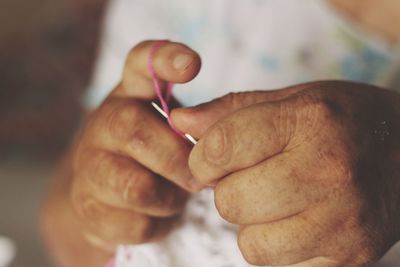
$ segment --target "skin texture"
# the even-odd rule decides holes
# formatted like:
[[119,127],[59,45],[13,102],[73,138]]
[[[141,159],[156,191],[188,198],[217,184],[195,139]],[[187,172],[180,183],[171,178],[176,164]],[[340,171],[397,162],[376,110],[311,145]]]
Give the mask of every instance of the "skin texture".
[[[147,69],[147,60],[152,40],[138,45],[129,54],[121,82],[99,108],[90,114],[62,166],[44,204],[42,212],[42,227],[45,238],[58,266],[92,267],[101,266],[111,257],[116,245],[122,243],[143,243],[161,238],[179,222],[179,216],[190,193],[198,191],[207,184],[217,183],[215,191],[216,206],[223,218],[241,226],[238,235],[238,244],[246,261],[258,265],[302,267],[318,266],[367,266],[382,256],[399,237],[399,226],[400,129],[400,102],[398,94],[367,85],[330,81],[300,85],[273,92],[260,91],[232,94],[194,108],[174,110],[172,114],[175,125],[200,140],[194,148],[174,133],[151,107],[149,101],[155,99],[154,91]],[[165,81],[183,83],[193,79],[200,69],[200,60],[197,54],[182,44],[166,43],[159,49],[154,62],[158,76]],[[190,61],[176,60],[176,56],[182,54]],[[177,68],[176,63],[185,63]]]
[[[244,256],[251,263],[298,267],[341,266],[365,266],[377,259],[399,238],[398,219],[399,165],[399,96],[376,88],[358,84],[327,82],[296,86],[275,92],[259,92],[232,94],[208,104],[191,109],[176,110],[173,115],[176,124],[183,130],[199,138],[200,142],[193,150],[167,127],[149,107],[148,101],[156,97],[147,73],[146,62],[151,42],[145,42],[134,48],[128,58],[121,83],[97,110],[90,114],[59,170],[42,208],[41,223],[44,236],[58,266],[92,267],[101,266],[111,257],[116,243],[140,243],[160,238],[178,222],[179,215],[190,192],[196,191],[202,187],[195,183],[188,167],[188,159],[190,151],[190,168],[198,180],[204,184],[218,182],[216,189],[216,206],[224,218],[241,226],[237,241]],[[329,0],[332,6],[364,28],[394,42],[399,39],[399,0]],[[170,44],[160,49],[155,61],[157,73],[163,80],[181,83],[189,81],[196,75],[200,67],[199,57],[184,45]],[[193,57],[192,63],[177,70],[173,65],[174,57],[180,52]]]
[[[150,106],[149,101],[156,98],[152,83],[147,70],[147,60],[153,41],[147,41],[136,46],[129,54],[121,82],[99,108],[92,112],[87,119],[60,171],[43,208],[42,215],[42,228],[51,251],[59,265],[80,267],[101,266],[111,257],[116,245],[141,243],[159,239],[179,221],[179,215],[184,207],[190,192],[195,192],[202,188],[194,179],[188,167],[188,157],[192,146],[173,132],[165,122]],[[159,49],[153,62],[158,76],[164,81],[179,83],[190,81],[200,70],[200,57],[185,45],[168,42]],[[87,257],[81,257],[83,251]]]
[[327,81],[300,85],[277,91],[267,92],[261,91],[231,94],[193,108],[175,109],[172,115],[174,121],[179,128],[200,140],[189,156],[189,166],[194,176],[203,184],[217,183],[215,190],[215,204],[221,216],[232,223],[239,225],[238,244],[243,255],[248,262],[257,265],[286,266],[297,267],[324,266],[367,266],[381,257],[400,237],[399,225],[400,215],[398,211],[400,203],[400,96],[395,93],[371,86],[347,82]]

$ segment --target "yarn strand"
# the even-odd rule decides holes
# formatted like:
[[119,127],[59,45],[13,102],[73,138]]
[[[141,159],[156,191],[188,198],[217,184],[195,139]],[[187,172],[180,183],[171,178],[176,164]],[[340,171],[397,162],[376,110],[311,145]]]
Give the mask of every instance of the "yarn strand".
[[159,101],[160,101],[161,107],[167,116],[167,121],[172,130],[180,136],[186,140],[190,141],[187,136],[174,125],[170,116],[170,109],[168,105],[171,99],[174,83],[168,82],[165,92],[165,96],[164,96],[161,88],[159,79],[156,73],[154,65],[154,59],[157,52],[162,45],[168,42],[167,40],[162,40],[154,43],[151,48],[148,59],[148,69],[152,79],[153,85]]

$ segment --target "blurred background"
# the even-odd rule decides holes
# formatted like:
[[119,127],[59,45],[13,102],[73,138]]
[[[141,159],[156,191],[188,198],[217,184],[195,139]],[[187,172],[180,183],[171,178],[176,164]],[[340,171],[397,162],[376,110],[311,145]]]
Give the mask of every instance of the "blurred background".
[[78,126],[82,117],[81,96],[89,82],[92,68],[96,54],[102,16],[106,4],[106,0],[0,0],[0,236],[7,236],[15,241],[17,248],[17,255],[11,267],[43,267],[52,266],[46,258],[37,229],[37,213],[41,198],[55,166]]

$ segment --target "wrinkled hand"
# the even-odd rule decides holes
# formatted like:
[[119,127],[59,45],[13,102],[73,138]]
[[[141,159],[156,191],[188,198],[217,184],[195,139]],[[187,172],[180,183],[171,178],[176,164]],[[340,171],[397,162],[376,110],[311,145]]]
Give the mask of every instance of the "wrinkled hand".
[[[65,266],[99,266],[99,263],[93,263],[91,254],[85,248],[78,251],[79,255],[85,254],[89,263],[78,261],[85,258],[68,252],[81,245],[67,237],[62,236],[61,231],[72,231],[73,225],[77,225],[76,229],[92,246],[94,251],[112,253],[118,244],[132,244],[150,241],[162,237],[176,221],[176,216],[184,207],[189,192],[201,189],[192,176],[188,166],[188,157],[192,146],[175,133],[170,128],[149,103],[156,97],[147,66],[150,49],[155,42],[149,41],[140,44],[131,51],[126,62],[121,84],[115,89],[99,108],[90,114],[78,138],[71,157],[71,177],[67,177],[65,183],[62,187],[65,192],[52,193],[58,198],[65,195],[66,201],[71,201],[71,205],[76,217],[67,217],[65,227],[51,221],[63,216],[55,211],[61,209],[50,202],[57,202],[49,199],[47,210],[49,221],[44,223],[47,230],[52,247],[60,247],[56,253]],[[196,76],[200,68],[200,57],[185,45],[169,42],[162,45],[156,53],[154,64],[158,77],[164,81],[179,83],[187,82]]]
[[381,257],[400,237],[400,96],[392,92],[370,86],[345,82],[318,82],[270,92],[254,92],[230,94],[222,98],[193,108],[177,109],[173,112],[173,120],[180,129],[200,139],[190,155],[189,166],[194,176],[203,184],[212,184],[218,181],[215,191],[215,204],[222,217],[231,222],[241,226],[238,236],[238,244],[243,255],[248,262],[257,265],[308,267],[366,266]]

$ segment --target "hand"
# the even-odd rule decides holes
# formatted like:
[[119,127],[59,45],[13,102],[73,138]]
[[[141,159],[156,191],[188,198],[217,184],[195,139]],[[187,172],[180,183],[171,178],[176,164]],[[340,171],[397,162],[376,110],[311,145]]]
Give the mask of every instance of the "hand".
[[243,255],[248,262],[257,265],[303,267],[366,266],[381,257],[400,237],[400,100],[398,94],[371,86],[346,82],[317,82],[269,92],[254,92],[231,94],[211,102],[192,108],[175,110],[171,116],[178,128],[200,139],[190,154],[189,165],[194,176],[203,184],[217,183],[215,190],[215,204],[221,216],[232,223],[240,225],[238,244]]
[[[57,196],[65,196],[65,201],[71,200],[72,211],[65,230],[71,232],[72,225],[76,225],[76,230],[96,251],[111,254],[118,244],[131,244],[147,242],[162,237],[176,221],[177,215],[184,207],[189,192],[194,192],[200,188],[191,175],[187,163],[192,146],[172,131],[162,118],[154,111],[149,102],[156,98],[152,81],[149,76],[147,64],[150,49],[155,42],[148,41],[140,44],[134,48],[128,56],[121,84],[115,89],[99,108],[88,117],[74,148],[71,158],[71,174],[61,186],[65,192],[57,192]],[[154,62],[157,74],[160,79],[177,83],[187,82],[196,76],[200,68],[200,57],[185,45],[168,42],[158,49]],[[93,266],[97,264],[77,263],[79,256],[67,255],[68,251],[79,245],[71,243],[62,247],[56,253],[65,266]],[[72,238],[69,234],[62,240],[58,240],[63,227],[56,228],[50,223],[45,223],[48,229],[52,228],[59,233],[47,234],[53,247]],[[48,213],[52,213],[56,217],[65,216],[54,214],[60,207],[49,204]],[[84,252],[89,257],[87,251],[79,251],[81,256]]]

